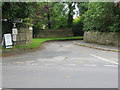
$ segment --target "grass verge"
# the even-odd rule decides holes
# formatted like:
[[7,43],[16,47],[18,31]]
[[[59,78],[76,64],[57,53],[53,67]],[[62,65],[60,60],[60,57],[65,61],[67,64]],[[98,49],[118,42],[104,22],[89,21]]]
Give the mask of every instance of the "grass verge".
[[83,36],[79,36],[77,37],[68,37],[54,38],[45,38],[33,39],[31,44],[27,45],[17,45],[13,48],[23,48],[30,49],[28,48],[32,49],[37,48],[43,43],[47,41],[56,40],[70,40],[79,39],[83,39]]

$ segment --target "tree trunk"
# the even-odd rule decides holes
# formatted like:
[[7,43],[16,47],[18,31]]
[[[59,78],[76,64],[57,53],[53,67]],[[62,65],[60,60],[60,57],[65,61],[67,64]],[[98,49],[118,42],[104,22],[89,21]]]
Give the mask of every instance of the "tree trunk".
[[48,18],[48,29],[51,29],[50,17],[49,11],[47,16]]
[[73,15],[71,14],[73,11],[72,3],[71,3],[67,6],[69,7],[68,18],[68,27],[71,28],[72,28],[73,22]]

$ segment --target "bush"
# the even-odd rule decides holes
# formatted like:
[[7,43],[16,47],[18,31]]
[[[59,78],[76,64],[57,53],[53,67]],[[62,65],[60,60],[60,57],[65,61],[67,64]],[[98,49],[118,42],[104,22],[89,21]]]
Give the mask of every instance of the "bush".
[[74,36],[83,36],[83,32],[84,34],[83,29],[83,21],[81,17],[79,17],[73,20],[73,28],[72,28]]

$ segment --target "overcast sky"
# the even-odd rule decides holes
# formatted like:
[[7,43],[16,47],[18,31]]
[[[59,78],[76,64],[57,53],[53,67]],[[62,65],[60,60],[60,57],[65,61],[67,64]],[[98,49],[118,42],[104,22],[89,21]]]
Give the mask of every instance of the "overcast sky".
[[[75,13],[73,16],[74,19],[78,17],[79,15],[79,9],[77,5],[77,2],[75,5],[75,9],[73,10]],[[65,9],[67,9],[66,12],[67,15],[69,10],[68,8],[68,4],[65,4]]]

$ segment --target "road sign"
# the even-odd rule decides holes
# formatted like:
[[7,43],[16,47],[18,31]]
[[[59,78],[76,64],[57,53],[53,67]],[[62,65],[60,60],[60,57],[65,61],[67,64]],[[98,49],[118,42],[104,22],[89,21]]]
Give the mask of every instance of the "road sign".
[[18,33],[18,32],[17,28],[13,28],[12,31],[13,36],[14,34],[17,35]]
[[14,40],[12,41],[17,41],[17,36],[18,35],[14,34],[12,39]]
[[6,49],[7,48],[12,48],[12,41],[11,34],[4,34],[5,42]]

